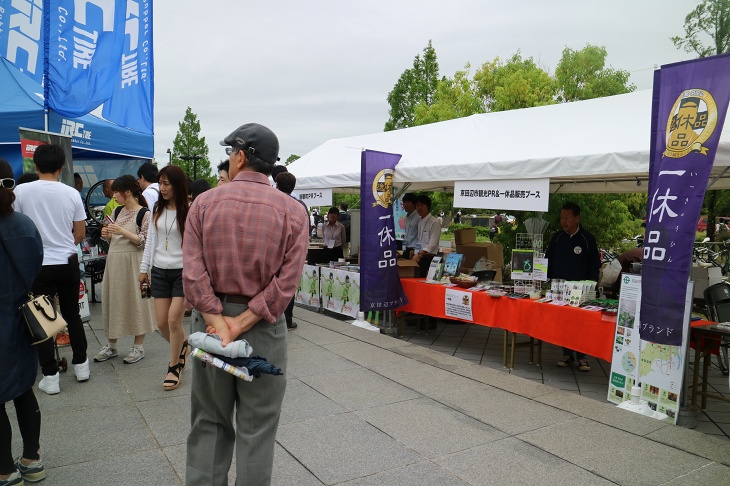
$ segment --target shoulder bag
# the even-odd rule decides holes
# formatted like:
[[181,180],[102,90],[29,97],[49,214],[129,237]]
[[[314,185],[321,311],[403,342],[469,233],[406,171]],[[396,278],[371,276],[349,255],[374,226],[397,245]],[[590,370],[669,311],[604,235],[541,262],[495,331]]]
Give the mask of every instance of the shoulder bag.
[[[28,293],[28,301],[23,304],[19,307],[30,334],[33,346],[53,337],[68,325],[53,304],[53,299],[46,295],[34,296],[30,290]],[[32,288],[25,280],[20,270],[17,265],[16,260],[9,250],[1,234],[0,235],[0,240],[16,272],[26,288]]]

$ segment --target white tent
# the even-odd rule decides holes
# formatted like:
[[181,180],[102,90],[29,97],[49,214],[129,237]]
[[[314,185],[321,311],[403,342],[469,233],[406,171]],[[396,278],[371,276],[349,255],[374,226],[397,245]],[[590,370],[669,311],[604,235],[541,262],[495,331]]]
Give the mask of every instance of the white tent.
[[[288,169],[297,176],[297,190],[332,188],[337,192],[351,192],[360,187],[361,150],[366,149],[401,154],[402,158],[396,168],[394,184],[412,183],[408,190],[452,190],[455,181],[476,180],[551,178],[551,192],[631,192],[646,191],[648,178],[652,95],[651,89],[627,94],[590,100],[517,110],[476,115],[448,121],[388,132],[329,140],[291,164]],[[730,119],[723,130],[711,181],[722,174],[712,187],[717,189],[730,187]]]

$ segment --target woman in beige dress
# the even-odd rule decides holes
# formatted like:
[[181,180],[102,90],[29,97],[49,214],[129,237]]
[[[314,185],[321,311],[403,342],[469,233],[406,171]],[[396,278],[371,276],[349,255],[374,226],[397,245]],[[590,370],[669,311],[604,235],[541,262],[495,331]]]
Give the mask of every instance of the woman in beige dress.
[[[143,343],[146,334],[155,330],[154,310],[151,299],[141,297],[138,276],[151,216],[138,181],[132,175],[124,175],[114,180],[111,188],[116,202],[124,206],[115,210],[114,222],[105,226],[100,234],[110,242],[102,285],[102,313],[105,330],[108,342],[95,357],[93,361],[100,362],[117,356],[117,341],[120,336],[134,335],[134,344],[123,362],[127,364],[134,363],[145,357]],[[142,211],[141,219],[137,214]]]

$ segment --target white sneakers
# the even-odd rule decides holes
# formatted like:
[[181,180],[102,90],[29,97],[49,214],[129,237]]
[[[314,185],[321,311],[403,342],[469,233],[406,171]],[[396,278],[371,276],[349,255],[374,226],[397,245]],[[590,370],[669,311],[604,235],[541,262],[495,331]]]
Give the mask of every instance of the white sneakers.
[[50,375],[44,376],[41,380],[39,384],[39,389],[47,394],[52,395],[60,393],[60,373],[58,372],[54,375]]
[[[60,372],[58,372],[54,375],[43,376],[38,385],[39,389],[47,394],[52,395],[60,393]],[[90,372],[89,359],[87,358],[85,362],[80,364],[73,364],[74,371],[77,381],[82,382],[89,380],[90,376]]]
[[90,376],[90,372],[89,359],[87,358],[84,363],[78,364],[73,364],[74,371],[77,381],[82,382],[88,380]]

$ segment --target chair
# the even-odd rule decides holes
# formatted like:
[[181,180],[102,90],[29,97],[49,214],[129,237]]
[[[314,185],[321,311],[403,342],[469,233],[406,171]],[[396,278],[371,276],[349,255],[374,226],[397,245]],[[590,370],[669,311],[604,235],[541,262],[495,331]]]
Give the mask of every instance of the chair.
[[[726,282],[721,282],[710,286],[704,290],[704,297],[709,319],[716,322],[730,322],[730,285]],[[723,339],[720,345],[720,351],[718,354],[718,361],[721,372],[726,375],[728,374],[728,349],[730,346],[730,341]]]

